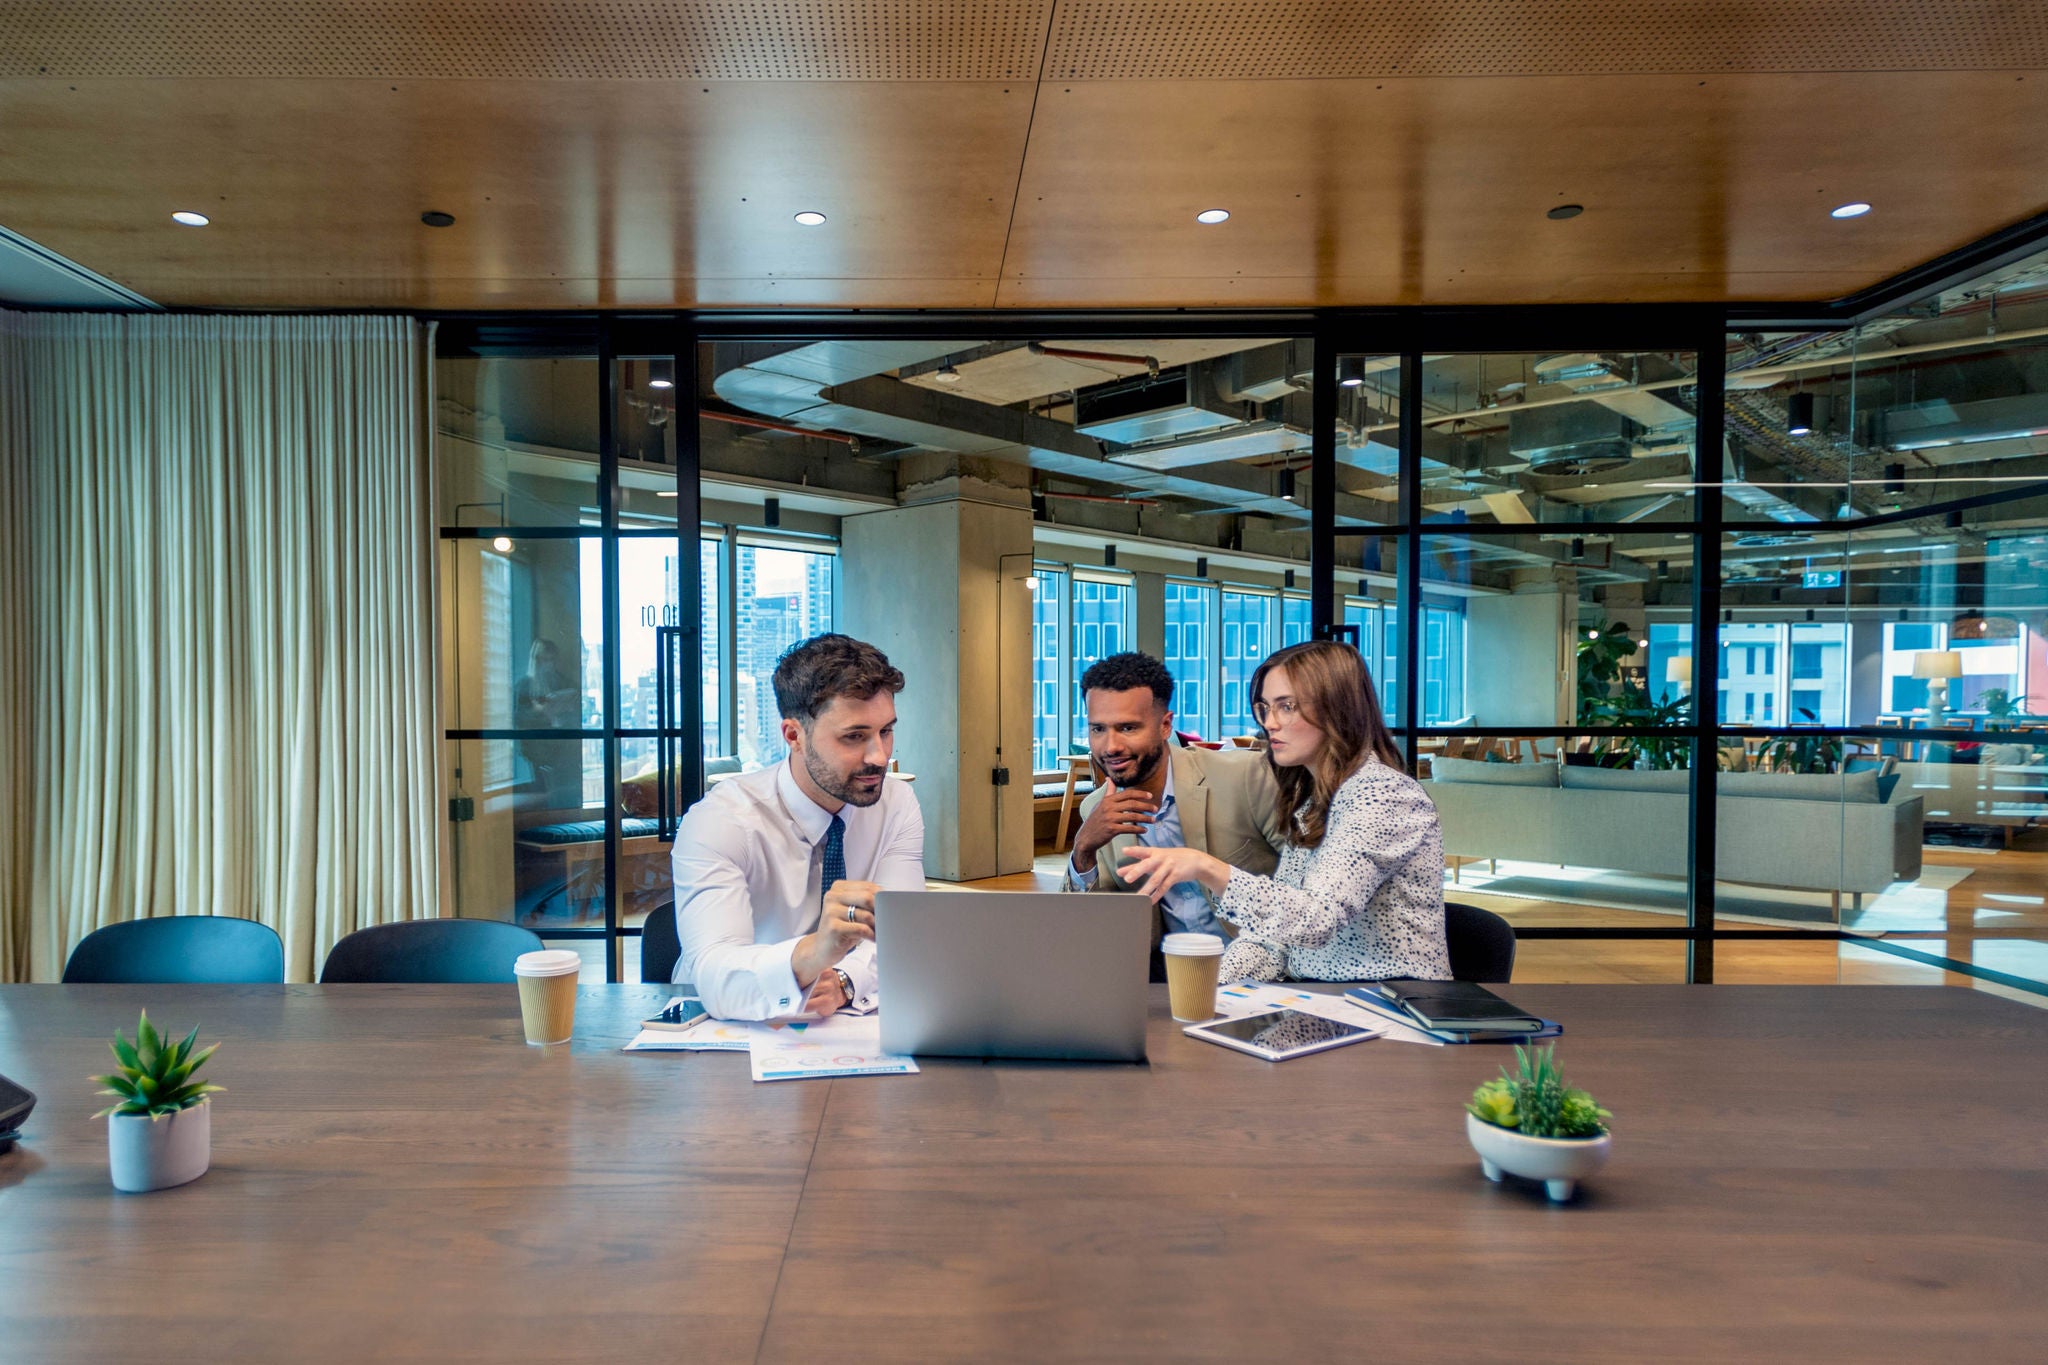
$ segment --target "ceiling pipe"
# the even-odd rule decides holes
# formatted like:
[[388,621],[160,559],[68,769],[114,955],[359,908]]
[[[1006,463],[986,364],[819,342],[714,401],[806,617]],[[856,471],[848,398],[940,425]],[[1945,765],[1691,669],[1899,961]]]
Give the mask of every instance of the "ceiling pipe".
[[1058,358],[1142,366],[1155,376],[1161,371],[1160,361],[1155,357],[1061,347],[1032,342],[1026,346],[1030,353]]
[[1039,495],[1049,499],[1107,504],[1121,506],[1152,507],[1160,505],[1157,499],[1059,492],[1047,490]]
[[759,418],[717,410],[699,408],[699,417],[743,427],[832,441],[852,446],[857,444],[857,437],[833,431],[809,429]]

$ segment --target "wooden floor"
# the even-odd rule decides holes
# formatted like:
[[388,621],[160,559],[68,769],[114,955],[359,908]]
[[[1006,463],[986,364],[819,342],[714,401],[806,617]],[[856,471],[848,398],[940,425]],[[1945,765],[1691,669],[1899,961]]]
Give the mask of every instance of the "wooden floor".
[[[1922,853],[1926,868],[1966,868],[1971,875],[1930,899],[1931,912],[1911,918],[1912,928],[1877,930],[1871,937],[2036,982],[2048,982],[2048,829],[2019,834],[2011,849],[1979,850],[1929,846]],[[1769,940],[1747,943],[1722,940],[1715,945],[1715,981],[1730,984],[1945,984],[1969,986],[2040,1007],[2048,1007],[2048,994],[2019,990],[1851,943]],[[1590,983],[1668,983],[1685,981],[1685,945],[1674,942],[1525,939],[1518,946],[1516,981]],[[1450,888],[1454,898],[1492,910],[1522,925],[1608,927],[1671,926],[1672,914],[1488,895],[1476,886]],[[1042,848],[1032,871],[961,884],[985,890],[1058,890],[1063,856]],[[1721,928],[1734,931],[1771,926],[1723,918]]]

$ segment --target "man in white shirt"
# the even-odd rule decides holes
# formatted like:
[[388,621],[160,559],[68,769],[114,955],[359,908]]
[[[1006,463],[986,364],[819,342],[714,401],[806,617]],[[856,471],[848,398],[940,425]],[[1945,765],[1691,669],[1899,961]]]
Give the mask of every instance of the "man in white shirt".
[[681,951],[672,980],[693,983],[709,1014],[724,1019],[763,1019],[799,1013],[829,1014],[848,1004],[870,1007],[877,987],[874,945],[874,896],[878,890],[924,890],[922,818],[908,782],[888,780],[896,719],[894,700],[905,679],[877,648],[844,635],[826,634],[799,643],[781,656],[772,679],[789,757],[769,768],[720,782],[682,818],[672,856],[676,922]]

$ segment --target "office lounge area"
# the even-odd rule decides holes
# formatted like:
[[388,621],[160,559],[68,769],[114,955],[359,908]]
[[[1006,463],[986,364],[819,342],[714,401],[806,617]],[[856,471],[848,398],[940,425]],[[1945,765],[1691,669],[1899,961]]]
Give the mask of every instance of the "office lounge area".
[[[1481,5],[721,4],[432,6],[370,20],[346,5],[35,8],[0,17],[0,594],[0,1065],[39,1102],[0,1171],[0,1350],[9,1359],[591,1359],[680,1351],[710,1360],[1186,1358],[1353,1348],[1433,1360],[1513,1349],[1604,1358],[2030,1358],[2042,1102],[2027,1086],[2048,1014],[2048,161],[2038,142],[2048,41],[2028,12],[1955,1],[1908,22],[1881,4],[1777,14],[1674,5],[1647,22]],[[1122,649],[1154,654],[1173,675],[1176,744],[1258,749],[1249,677],[1277,647],[1323,637],[1354,644],[1444,834],[1444,894],[1513,928],[1509,999],[1564,1026],[1557,1057],[1613,1111],[1614,1159],[1567,1204],[1481,1176],[1462,1106],[1508,1050],[1374,1042],[1274,1065],[1190,1040],[1150,985],[1144,1065],[924,1058],[916,1075],[757,1083],[737,1057],[621,1052],[664,1001],[676,820],[706,793],[784,758],[770,671],[788,645],[827,629],[875,641],[907,675],[891,772],[924,812],[928,882],[990,894],[1057,888],[1093,784],[1081,674]],[[116,1195],[88,1076],[142,1011],[221,1046],[209,1172],[160,1194]],[[258,981],[175,947],[126,982],[85,970],[96,931],[219,922],[266,934]],[[537,946],[582,955],[573,1042],[526,1048],[509,956]],[[493,938],[473,981],[421,935]]]

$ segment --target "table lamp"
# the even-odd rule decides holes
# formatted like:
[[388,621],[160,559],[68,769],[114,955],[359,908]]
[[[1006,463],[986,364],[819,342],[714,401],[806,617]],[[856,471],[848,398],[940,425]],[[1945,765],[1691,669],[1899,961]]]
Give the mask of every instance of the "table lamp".
[[1928,696],[1929,728],[1942,729],[1945,718],[1948,680],[1962,676],[1962,658],[1959,651],[1949,650],[1918,651],[1914,654],[1913,677],[1928,681]]
[[1666,675],[1666,682],[1679,684],[1689,689],[1692,682],[1692,660],[1690,656],[1676,656],[1667,660]]

